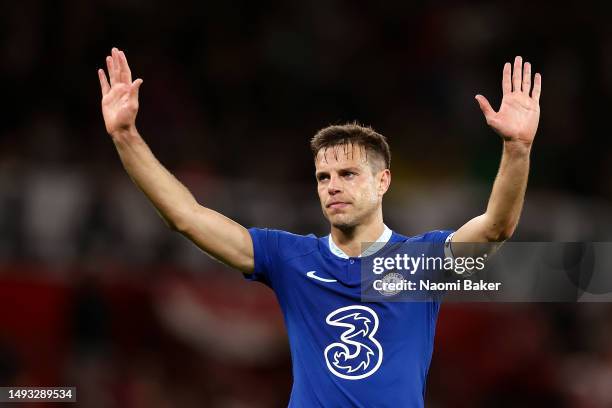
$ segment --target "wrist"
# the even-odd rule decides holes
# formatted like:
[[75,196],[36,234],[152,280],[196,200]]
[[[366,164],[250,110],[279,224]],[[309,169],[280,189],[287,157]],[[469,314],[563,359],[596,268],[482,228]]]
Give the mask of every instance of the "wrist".
[[140,140],[141,138],[135,126],[131,126],[127,128],[122,128],[114,131],[110,133],[111,138],[115,144],[122,144],[134,142]]
[[531,150],[532,144],[523,142],[522,141],[504,140],[503,148],[505,153],[515,156],[529,156]]

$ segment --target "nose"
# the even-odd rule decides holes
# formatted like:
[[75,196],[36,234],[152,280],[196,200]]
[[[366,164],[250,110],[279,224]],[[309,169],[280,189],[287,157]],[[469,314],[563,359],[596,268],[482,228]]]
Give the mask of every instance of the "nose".
[[338,176],[332,175],[331,174],[330,179],[327,187],[328,189],[328,194],[333,195],[334,195],[342,191],[341,186],[341,181]]

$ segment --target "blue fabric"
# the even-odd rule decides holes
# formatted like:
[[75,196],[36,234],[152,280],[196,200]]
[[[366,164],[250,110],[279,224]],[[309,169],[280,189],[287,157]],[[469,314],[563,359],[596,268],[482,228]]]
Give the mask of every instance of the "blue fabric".
[[[426,378],[433,350],[435,327],[440,305],[439,301],[419,302],[361,302],[361,258],[342,259],[330,252],[326,237],[318,238],[313,235],[303,236],[277,230],[251,228],[250,232],[254,245],[255,271],[244,276],[248,279],[262,282],[273,289],[281,307],[288,334],[292,359],[293,385],[289,404],[291,408],[336,407],[423,407]],[[452,231],[433,231],[413,238],[393,233],[389,243],[412,242],[443,242]],[[307,276],[308,271],[317,278]]]

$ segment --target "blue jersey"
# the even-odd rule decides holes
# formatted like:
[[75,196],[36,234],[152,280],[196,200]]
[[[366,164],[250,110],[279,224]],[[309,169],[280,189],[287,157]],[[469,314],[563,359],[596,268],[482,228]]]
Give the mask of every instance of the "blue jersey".
[[[263,282],[273,289],[280,305],[288,333],[292,359],[293,383],[289,407],[300,408],[331,407],[423,407],[426,378],[432,355],[436,320],[440,305],[438,301],[416,302],[361,302],[361,258],[340,257],[330,249],[328,237],[302,236],[276,230],[251,228],[250,232],[254,247],[255,268],[253,274],[244,274],[247,279]],[[434,231],[415,237],[406,237],[392,232],[389,243],[414,242],[444,242],[452,231]]]

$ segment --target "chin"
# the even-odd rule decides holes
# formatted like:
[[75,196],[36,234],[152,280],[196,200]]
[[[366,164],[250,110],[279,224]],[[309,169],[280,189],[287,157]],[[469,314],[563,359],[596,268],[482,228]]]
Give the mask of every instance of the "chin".
[[355,219],[350,219],[347,217],[338,216],[334,217],[331,217],[330,222],[332,226],[341,230],[348,230],[352,229],[358,225],[358,224]]

